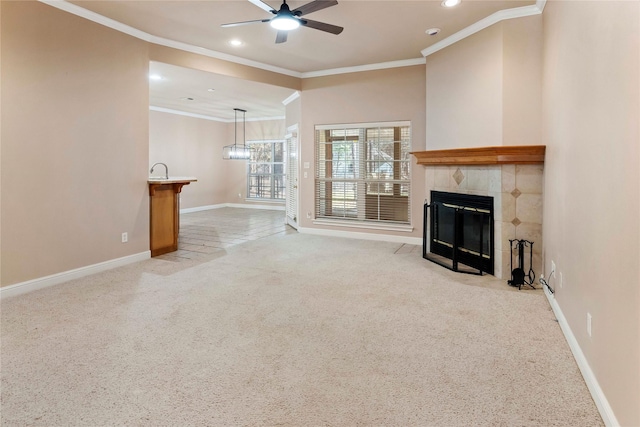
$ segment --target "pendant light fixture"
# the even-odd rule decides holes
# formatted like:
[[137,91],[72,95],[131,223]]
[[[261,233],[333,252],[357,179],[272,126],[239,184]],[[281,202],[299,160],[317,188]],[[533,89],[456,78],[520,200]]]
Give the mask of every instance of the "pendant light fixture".
[[[250,159],[251,153],[251,148],[246,145],[246,110],[234,108],[234,144],[223,147],[223,159],[228,160],[246,160]],[[238,144],[237,139],[238,117],[238,112],[242,112],[242,119],[243,135],[242,144]]]

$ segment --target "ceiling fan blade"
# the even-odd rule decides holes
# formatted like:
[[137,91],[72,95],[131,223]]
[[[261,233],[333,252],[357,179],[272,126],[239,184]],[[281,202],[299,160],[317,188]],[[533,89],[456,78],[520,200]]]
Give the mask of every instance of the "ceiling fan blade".
[[301,25],[311,28],[338,35],[342,32],[344,28],[330,24],[325,23],[306,19],[300,19]]
[[271,20],[269,19],[263,19],[261,20],[257,20],[245,21],[233,23],[222,24],[221,27],[232,27],[244,25],[248,24],[259,23],[268,22]]
[[294,15],[300,16],[321,10],[331,6],[338,5],[338,0],[315,0],[291,11]]
[[277,32],[276,43],[275,41],[276,44],[283,43],[287,41],[288,31],[284,30],[280,30]]
[[277,13],[277,11],[266,3],[260,0],[249,0],[251,3],[255,5],[268,12],[273,13]]

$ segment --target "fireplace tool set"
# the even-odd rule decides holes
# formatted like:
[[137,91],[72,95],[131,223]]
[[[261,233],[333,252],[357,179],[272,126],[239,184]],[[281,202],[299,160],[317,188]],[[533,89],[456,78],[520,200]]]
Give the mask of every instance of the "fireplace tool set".
[[[511,252],[511,257],[510,264],[512,269],[511,278],[507,283],[511,286],[516,286],[520,289],[525,285],[535,289],[534,282],[535,278],[535,274],[532,267],[533,242],[527,240],[509,239]],[[529,252],[529,270],[525,271],[525,248],[528,248]],[[513,267],[514,250],[518,250],[518,267],[514,268]]]

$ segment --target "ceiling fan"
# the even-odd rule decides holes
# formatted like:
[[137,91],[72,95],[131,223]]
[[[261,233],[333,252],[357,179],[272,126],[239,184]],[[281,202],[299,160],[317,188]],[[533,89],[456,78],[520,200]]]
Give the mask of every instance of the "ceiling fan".
[[303,18],[300,17],[338,4],[337,0],[315,0],[293,10],[290,9],[285,0],[277,11],[262,0],[249,0],[250,2],[264,10],[275,15],[274,17],[267,19],[246,21],[233,23],[223,24],[222,27],[230,27],[248,24],[269,22],[272,27],[277,29],[276,43],[283,43],[287,41],[288,31],[303,26],[338,35],[343,31],[343,27],[333,25]]

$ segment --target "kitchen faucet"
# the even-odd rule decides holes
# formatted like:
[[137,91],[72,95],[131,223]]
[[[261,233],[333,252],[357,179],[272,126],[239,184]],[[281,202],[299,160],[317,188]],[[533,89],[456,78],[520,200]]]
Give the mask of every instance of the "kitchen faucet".
[[157,165],[163,165],[165,168],[166,173],[165,174],[165,179],[169,179],[168,172],[168,168],[166,164],[164,163],[158,162],[153,165],[150,170],[150,173],[153,173],[154,171],[154,167]]

